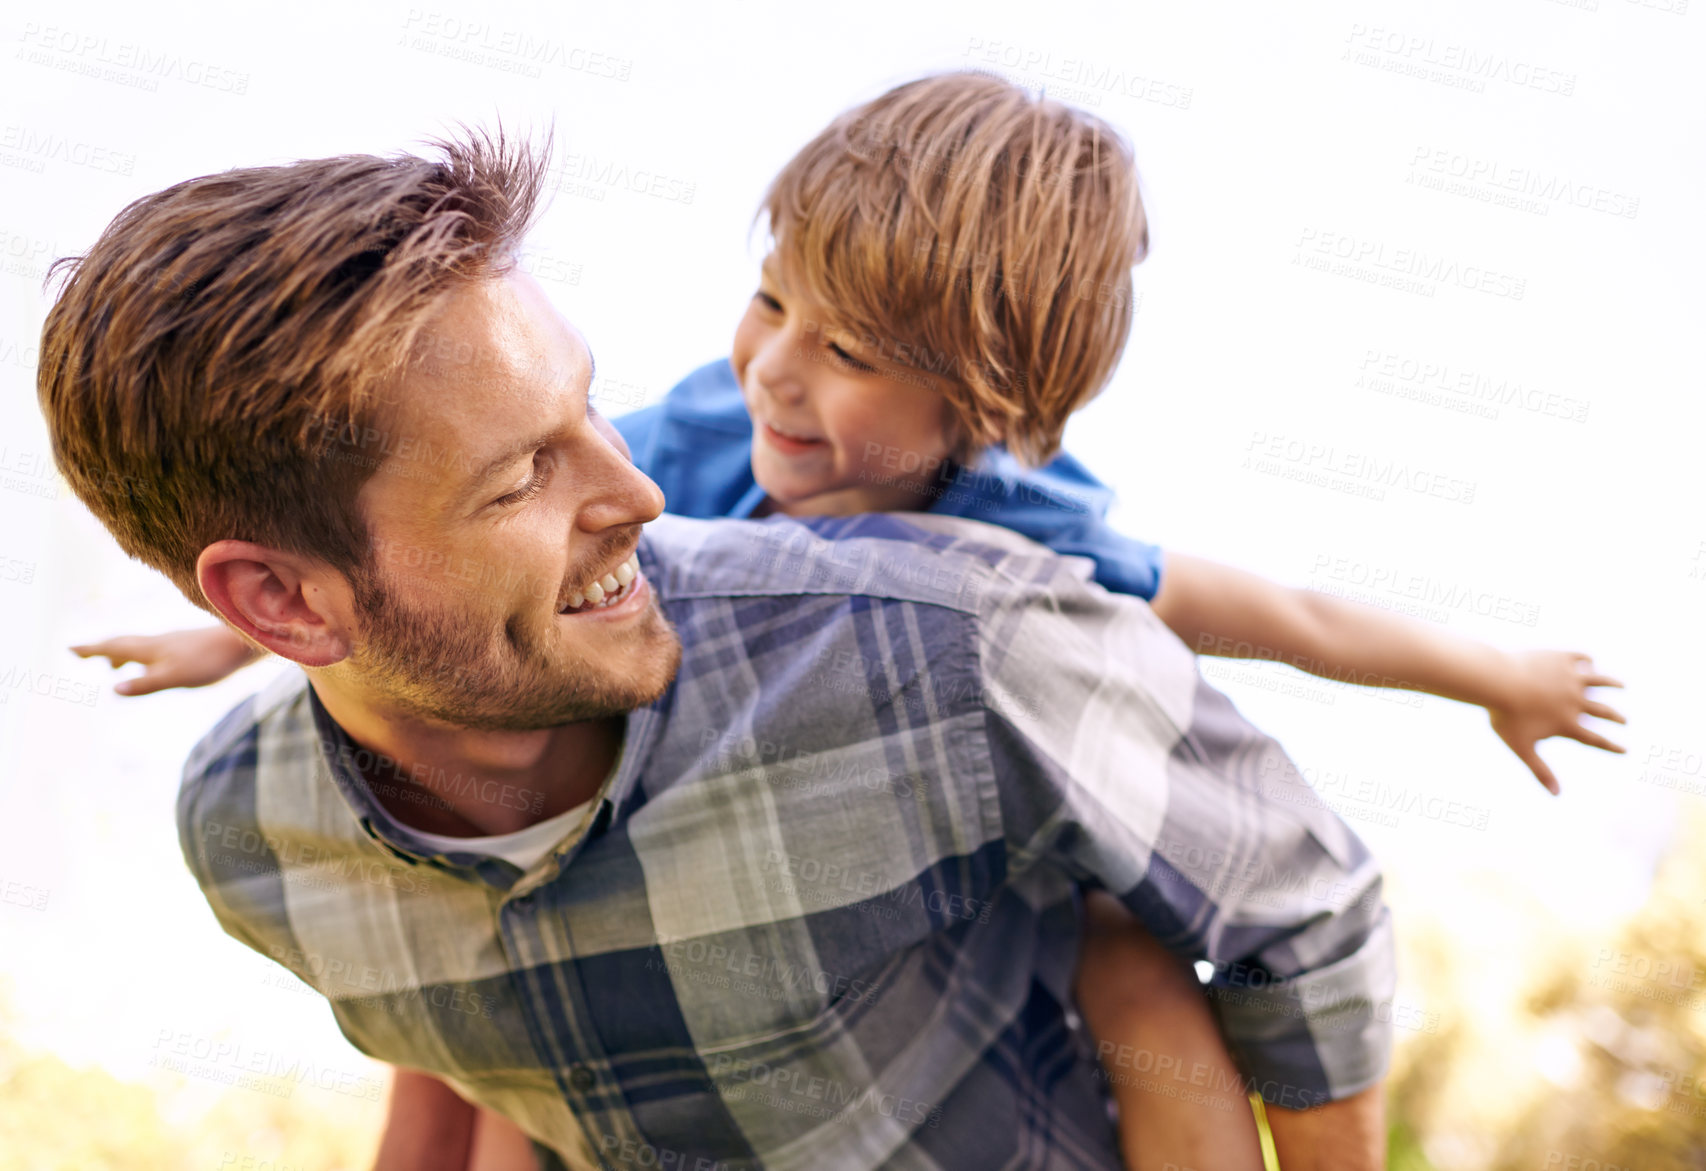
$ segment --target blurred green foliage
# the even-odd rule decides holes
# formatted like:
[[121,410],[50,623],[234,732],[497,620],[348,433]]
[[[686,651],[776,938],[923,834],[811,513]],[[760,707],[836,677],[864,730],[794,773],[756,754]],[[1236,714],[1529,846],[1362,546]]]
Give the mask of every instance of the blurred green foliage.
[[1706,865],[1706,813],[1690,807],[1655,878],[1644,906],[1612,932],[1590,933],[1541,910],[1527,891],[1509,877],[1486,876],[1462,917],[1443,924],[1399,919],[1406,979],[1440,1015],[1437,1030],[1402,1038],[1389,1088],[1393,1171],[1433,1166],[1442,1171],[1706,1171]]

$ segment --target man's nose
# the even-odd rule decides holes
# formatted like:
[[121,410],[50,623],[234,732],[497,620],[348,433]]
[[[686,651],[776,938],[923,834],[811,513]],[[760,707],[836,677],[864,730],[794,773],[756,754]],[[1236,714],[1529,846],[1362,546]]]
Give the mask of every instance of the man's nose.
[[598,445],[600,488],[595,497],[582,511],[582,526],[592,532],[619,526],[650,522],[662,513],[666,505],[662,489],[632,462],[626,442],[610,422],[601,416],[594,423],[602,441]]

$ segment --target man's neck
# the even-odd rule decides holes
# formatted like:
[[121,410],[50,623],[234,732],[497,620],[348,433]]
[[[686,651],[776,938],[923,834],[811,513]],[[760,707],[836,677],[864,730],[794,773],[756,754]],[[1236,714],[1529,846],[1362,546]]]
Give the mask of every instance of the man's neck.
[[522,732],[472,730],[426,721],[378,709],[323,678],[309,681],[328,714],[360,748],[367,750],[357,761],[376,801],[402,824],[432,833],[470,837],[516,832],[592,799],[612,767],[623,738],[624,717],[617,716]]

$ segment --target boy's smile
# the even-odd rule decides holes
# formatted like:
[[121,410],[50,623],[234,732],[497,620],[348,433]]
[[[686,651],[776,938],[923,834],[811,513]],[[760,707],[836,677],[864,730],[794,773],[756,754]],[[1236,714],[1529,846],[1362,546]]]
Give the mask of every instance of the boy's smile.
[[928,377],[878,355],[879,339],[860,339],[833,324],[835,315],[783,281],[781,264],[773,258],[765,261],[760,285],[737,328],[730,360],[753,423],[752,465],[755,478],[770,499],[772,509],[796,515],[843,515],[866,511],[919,510],[929,508],[936,471],[947,463],[953,421],[946,396]]
[[797,456],[810,452],[827,449],[827,441],[821,438],[791,433],[765,419],[754,414],[756,429],[768,443],[786,455]]

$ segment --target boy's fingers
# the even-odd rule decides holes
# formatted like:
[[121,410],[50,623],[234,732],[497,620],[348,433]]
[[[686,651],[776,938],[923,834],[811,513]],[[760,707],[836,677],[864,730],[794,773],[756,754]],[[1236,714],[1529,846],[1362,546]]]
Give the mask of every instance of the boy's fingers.
[[72,645],[69,649],[75,654],[82,658],[101,657],[108,657],[114,666],[122,665],[122,661],[110,643]]
[[1612,742],[1594,731],[1577,725],[1565,733],[1570,737],[1588,745],[1612,752],[1619,753],[1626,753],[1625,748]]
[[1580,669],[1587,674],[1583,681],[1585,686],[1598,686],[1623,687],[1622,683],[1613,678],[1594,671],[1592,657],[1584,653],[1576,652],[1570,655]]
[[155,673],[146,673],[140,676],[119,682],[114,688],[116,693],[128,696],[138,696],[150,694],[174,686],[169,680]]
[[117,667],[139,659],[145,648],[142,644],[143,640],[133,636],[122,636],[90,644],[84,644],[70,649],[84,657],[100,656],[109,658],[112,666]]
[[1586,701],[1583,706],[1585,712],[1596,717],[1627,725],[1627,719],[1620,713],[1607,705],[1594,701]]
[[1523,744],[1510,744],[1512,749],[1546,789],[1556,796],[1560,792],[1558,784],[1551,771],[1535,750],[1534,744],[1532,742]]

